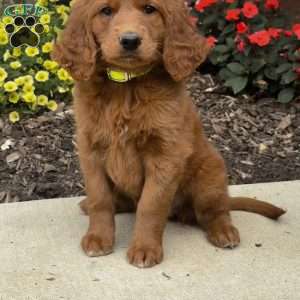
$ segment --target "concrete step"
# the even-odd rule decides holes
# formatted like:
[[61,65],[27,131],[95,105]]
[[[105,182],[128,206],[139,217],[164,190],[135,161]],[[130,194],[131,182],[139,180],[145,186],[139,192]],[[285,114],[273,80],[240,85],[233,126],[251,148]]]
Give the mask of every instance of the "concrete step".
[[80,240],[87,228],[88,219],[80,213],[78,206],[79,198],[44,200],[0,205],[0,299],[7,300],[57,300],[61,299],[84,300],[104,299],[161,300],[185,299],[222,300],[300,300],[300,181],[276,183],[236,186],[231,187],[232,195],[255,196],[260,199],[267,200],[289,210],[280,221],[276,222],[257,215],[243,212],[233,212],[233,219],[241,234],[241,246],[234,250],[223,250],[215,248],[207,242],[203,232],[199,229],[172,223],[168,224],[165,235],[165,258],[162,264],[151,269],[138,269],[128,264],[125,257],[134,222],[134,215],[118,215],[116,219],[117,227],[115,252],[107,257],[89,258],[84,255],[79,246]]

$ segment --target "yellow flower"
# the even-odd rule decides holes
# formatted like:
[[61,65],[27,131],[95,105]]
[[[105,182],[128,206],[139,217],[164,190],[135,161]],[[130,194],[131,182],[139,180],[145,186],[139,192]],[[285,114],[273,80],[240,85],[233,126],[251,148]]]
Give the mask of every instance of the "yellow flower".
[[22,76],[15,78],[14,81],[18,86],[20,86],[24,84],[25,82],[25,78]]
[[8,36],[6,32],[0,31],[0,45],[4,45],[8,44]]
[[15,111],[14,111],[10,113],[9,116],[9,120],[13,123],[15,123],[19,121],[20,119],[19,113]]
[[60,37],[62,30],[63,29],[58,28],[60,27],[54,26],[54,28],[53,28],[55,33],[56,33],[58,37]]
[[22,95],[23,98],[25,102],[29,103],[33,103],[35,102],[37,97],[36,96],[33,92],[28,92],[30,93],[26,93]]
[[32,57],[33,57],[39,54],[39,49],[36,47],[32,47],[28,46],[27,48],[26,46],[25,52],[27,56]]
[[22,53],[21,48],[13,48],[13,52],[12,53],[14,57],[18,57],[21,56]]
[[56,68],[58,65],[55,61],[47,60],[45,60],[43,64],[44,68],[48,70],[52,70]]
[[13,69],[17,69],[21,67],[22,65],[19,61],[15,61],[10,63],[10,67]]
[[68,89],[70,88],[65,88],[60,86],[58,86],[58,92],[61,93],[65,93],[70,90]]
[[57,75],[60,80],[64,81],[70,79],[70,76],[66,70],[62,68],[61,68],[57,71]]
[[14,81],[10,81],[6,82],[3,86],[5,91],[9,92],[13,92],[17,90],[18,86],[17,85]]
[[23,87],[23,92],[26,93],[33,93],[35,89],[35,88],[32,84],[28,83],[25,83]]
[[42,6],[47,6],[48,5],[48,1],[46,0],[37,0],[37,5]]
[[49,72],[45,71],[38,71],[35,76],[35,79],[40,82],[46,82],[49,78]]
[[31,86],[34,82],[33,77],[31,75],[28,75],[24,76],[24,82],[30,84]]
[[52,51],[53,47],[53,43],[52,42],[49,42],[45,43],[42,47],[42,52],[44,53],[48,53]]
[[49,24],[51,20],[51,18],[49,14],[45,14],[41,16],[40,19],[40,23],[43,24]]
[[13,18],[10,16],[6,16],[2,18],[2,23],[6,24],[4,25],[11,24],[13,23]]
[[64,13],[60,15],[62,16],[61,17],[63,21],[63,23],[61,24],[65,25],[68,19],[69,15],[65,13]]
[[53,100],[50,100],[47,105],[47,108],[51,110],[52,111],[56,111],[58,107],[57,103]]
[[13,92],[9,94],[9,102],[14,103],[14,104],[18,102],[20,98],[18,94],[19,93]]
[[37,59],[37,63],[42,64],[43,63],[43,59],[40,57],[38,58]]
[[11,55],[9,51],[9,50],[6,50],[4,54],[3,55],[3,59],[5,63],[10,57],[11,59]]
[[37,97],[37,104],[41,106],[44,106],[48,104],[48,97],[45,95],[41,95]]
[[5,69],[1,67],[0,68],[0,82],[5,80],[6,79],[8,75]]
[[50,29],[48,25],[44,25],[44,32],[47,33],[51,30]]
[[62,14],[70,11],[69,7],[68,7],[64,5],[60,5],[56,7],[56,9],[57,13]]

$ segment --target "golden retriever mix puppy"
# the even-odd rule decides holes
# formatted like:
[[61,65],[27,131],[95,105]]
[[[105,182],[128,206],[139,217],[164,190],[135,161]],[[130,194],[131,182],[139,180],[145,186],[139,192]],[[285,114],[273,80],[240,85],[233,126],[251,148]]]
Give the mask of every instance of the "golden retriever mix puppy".
[[185,80],[206,57],[209,51],[204,38],[198,35],[188,20],[188,14],[183,0],[77,0],[73,6],[70,18],[62,35],[54,47],[53,58],[69,71],[75,80],[74,102],[80,163],[85,181],[87,197],[80,205],[89,216],[89,228],[81,243],[84,252],[89,256],[107,255],[113,251],[115,226],[114,217],[116,212],[136,211],[136,222],[132,239],[127,255],[129,262],[138,267],[150,267],[161,262],[163,257],[162,238],[168,217],[178,221],[200,224],[207,233],[208,240],[216,246],[233,248],[241,242],[238,231],[232,224],[229,210],[248,210],[276,219],[285,211],[266,203],[247,198],[231,198],[228,193],[226,169],[222,158],[205,136],[198,114],[185,90]]

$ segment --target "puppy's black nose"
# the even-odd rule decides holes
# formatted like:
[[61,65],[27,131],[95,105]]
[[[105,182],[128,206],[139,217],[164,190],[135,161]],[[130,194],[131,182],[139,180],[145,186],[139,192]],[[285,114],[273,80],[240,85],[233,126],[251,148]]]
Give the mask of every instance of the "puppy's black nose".
[[120,42],[122,46],[125,50],[131,51],[135,50],[139,47],[141,43],[141,39],[138,35],[137,33],[133,32],[127,32],[123,34],[122,35],[120,38]]

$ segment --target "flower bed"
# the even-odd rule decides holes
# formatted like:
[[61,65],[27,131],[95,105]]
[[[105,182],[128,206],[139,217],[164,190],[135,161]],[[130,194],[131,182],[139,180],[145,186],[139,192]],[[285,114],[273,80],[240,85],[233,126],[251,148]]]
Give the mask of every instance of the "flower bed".
[[[43,31],[39,36],[39,42],[37,46],[33,46],[23,45],[19,47],[13,47],[10,40],[12,35],[25,25],[17,26],[15,19],[11,16],[4,16],[0,23],[0,106],[0,110],[10,112],[9,117],[12,122],[17,122],[20,118],[20,114],[25,113],[33,113],[42,109],[57,110],[57,102],[70,98],[70,92],[73,83],[72,79],[66,71],[58,66],[58,64],[50,59],[50,53],[52,49],[53,42],[66,22],[70,8],[63,5],[56,5],[57,0],[38,0],[36,4],[47,9],[47,12],[39,17],[35,15],[35,23],[41,24]],[[29,28],[33,33],[37,34],[37,27],[34,25]],[[8,33],[8,23],[15,31]],[[18,14],[25,20],[29,16]]]
[[282,12],[279,0],[255,0],[251,1],[239,0],[200,0],[195,3],[192,20],[198,27],[202,34],[208,37],[208,41],[213,48],[209,60],[218,72],[219,76],[226,86],[232,89],[235,94],[246,91],[257,90],[263,91],[269,95],[276,95],[279,102],[288,103],[299,95],[300,77],[300,24],[293,24],[291,28],[287,28],[289,22]]
[[[285,103],[290,101],[299,95],[300,57],[300,24],[294,24],[292,28],[288,28],[278,0],[201,0],[196,2],[193,12],[193,22],[198,25],[200,31],[208,37],[208,41],[214,48],[210,56],[209,60],[226,86],[232,89],[234,93],[249,92],[254,89],[264,92],[268,95],[276,95],[279,101]],[[12,33],[7,33],[6,26],[14,22],[13,17],[3,17],[0,23],[0,111],[9,112],[11,122],[19,121],[21,113],[33,113],[45,109],[56,110],[59,101],[65,101],[69,99],[73,83],[72,79],[67,72],[50,59],[53,40],[57,37],[66,22],[70,8],[64,5],[57,4],[58,0],[38,0],[36,4],[46,8],[48,12],[37,18],[36,22],[42,24],[44,30],[40,37],[40,41],[37,47],[27,46],[13,47],[9,44]],[[20,27],[16,26],[15,31],[19,31]]]

